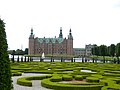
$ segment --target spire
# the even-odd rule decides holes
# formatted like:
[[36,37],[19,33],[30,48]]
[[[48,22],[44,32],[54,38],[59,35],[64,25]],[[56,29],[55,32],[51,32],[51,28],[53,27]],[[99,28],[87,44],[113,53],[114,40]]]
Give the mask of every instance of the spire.
[[62,29],[62,27],[60,27],[60,31],[59,38],[63,38]]
[[73,39],[72,32],[71,33],[71,29],[70,27],[69,36],[68,34],[68,39]]
[[33,28],[31,28],[31,35],[33,35]]
[[30,37],[28,38],[33,39],[34,37],[33,32],[33,28],[31,28],[31,30]]

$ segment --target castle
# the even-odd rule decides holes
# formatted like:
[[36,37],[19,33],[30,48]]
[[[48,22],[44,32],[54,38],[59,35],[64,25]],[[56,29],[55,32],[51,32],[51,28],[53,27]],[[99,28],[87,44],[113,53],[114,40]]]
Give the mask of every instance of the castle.
[[29,37],[29,49],[28,51],[29,55],[40,54],[42,54],[44,52],[46,54],[52,54],[50,55],[57,54],[62,54],[73,55],[73,37],[71,32],[71,28],[69,31],[69,33],[68,38],[63,38],[62,30],[62,26],[60,29],[59,37],[58,38],[54,37],[56,38],[44,38],[46,37],[42,38],[35,37],[37,38],[35,38],[33,33],[33,29],[31,29],[31,33]]

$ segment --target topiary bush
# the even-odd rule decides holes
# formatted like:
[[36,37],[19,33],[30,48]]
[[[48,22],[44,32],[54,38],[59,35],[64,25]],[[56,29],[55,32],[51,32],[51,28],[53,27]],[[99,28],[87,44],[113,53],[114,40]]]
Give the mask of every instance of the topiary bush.
[[58,76],[55,77],[55,76],[50,79],[52,82],[58,82],[62,81],[62,77]]
[[86,80],[88,82],[99,82],[99,79],[94,77],[87,77]]
[[70,81],[74,78],[71,76],[67,75],[63,75],[62,78],[63,81]]
[[75,78],[75,80],[83,80],[83,76],[79,75],[77,75],[73,78]]
[[4,24],[3,19],[2,21],[0,17],[0,90],[11,90],[12,86],[11,73],[10,62],[8,54],[8,50],[7,52],[8,49],[8,46],[6,37],[5,26],[5,22]]

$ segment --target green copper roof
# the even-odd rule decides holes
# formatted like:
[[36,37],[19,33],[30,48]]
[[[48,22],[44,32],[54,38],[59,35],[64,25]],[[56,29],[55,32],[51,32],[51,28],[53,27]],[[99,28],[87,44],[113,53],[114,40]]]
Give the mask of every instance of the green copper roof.
[[85,48],[72,48],[76,51],[86,50],[85,49]]
[[38,42],[41,43],[43,43],[45,40],[45,43],[55,43],[57,40],[58,43],[62,43],[64,39],[62,38],[38,38]]

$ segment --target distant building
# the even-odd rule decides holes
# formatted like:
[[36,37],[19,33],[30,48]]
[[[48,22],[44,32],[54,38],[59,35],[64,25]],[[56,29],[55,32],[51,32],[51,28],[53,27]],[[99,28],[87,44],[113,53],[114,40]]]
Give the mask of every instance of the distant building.
[[60,33],[58,38],[54,37],[56,38],[44,38],[46,37],[42,38],[35,37],[37,38],[35,38],[33,33],[33,29],[31,29],[31,33],[29,37],[29,51],[28,51],[30,55],[33,54],[42,54],[44,52],[46,54],[62,54],[73,55],[73,37],[71,32],[71,28],[69,32],[68,38],[63,38],[62,30],[62,26],[60,29]]
[[74,55],[77,56],[85,56],[85,48],[74,48]]
[[90,44],[89,45],[85,45],[85,55],[87,56],[91,56],[92,54],[92,48],[95,46]]

